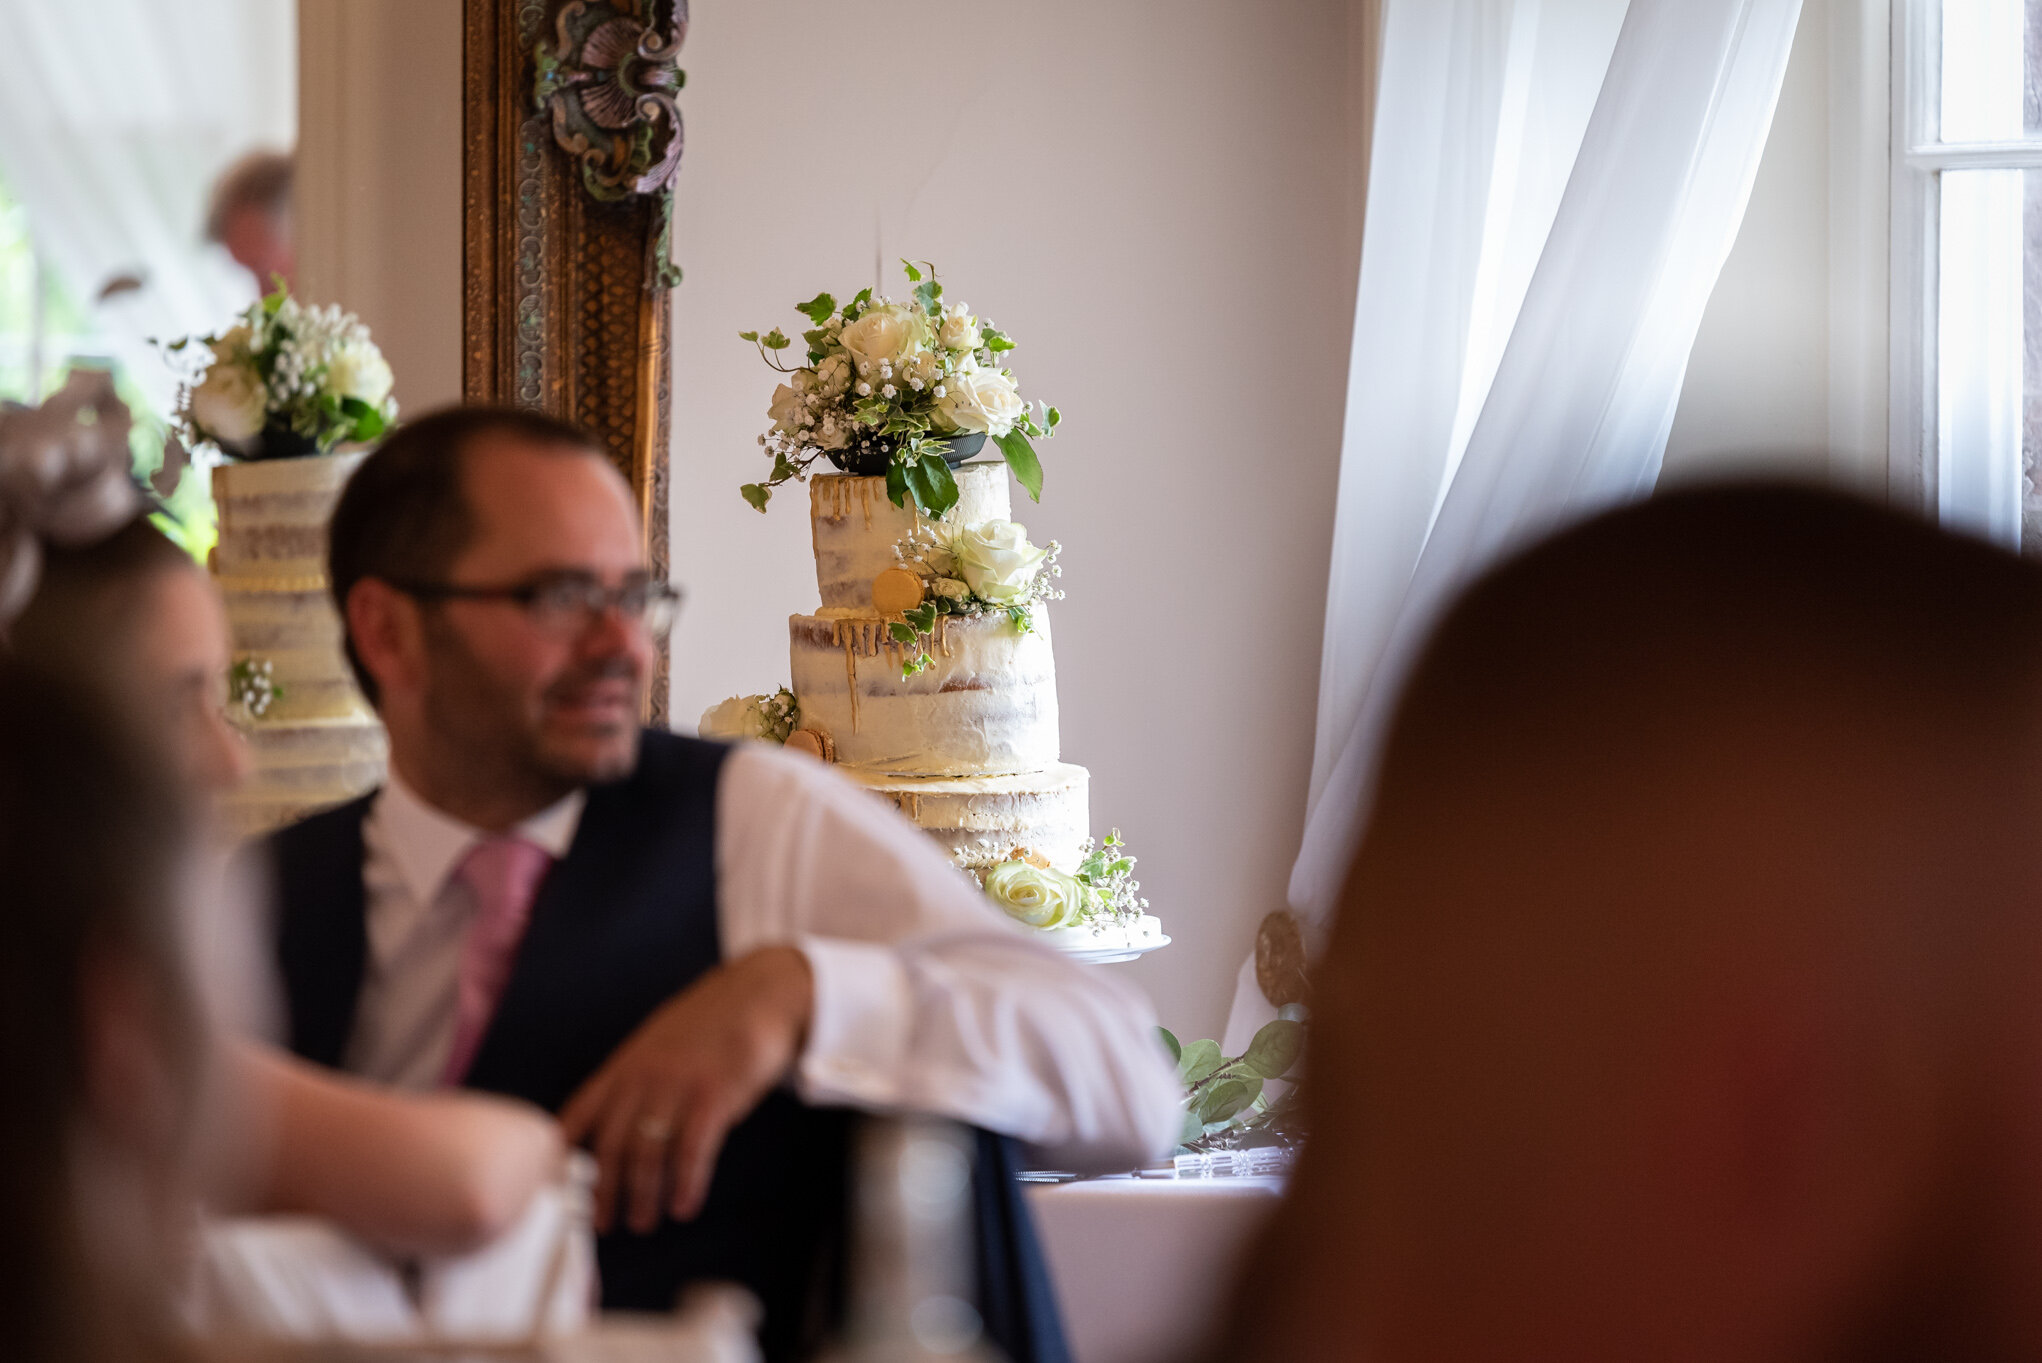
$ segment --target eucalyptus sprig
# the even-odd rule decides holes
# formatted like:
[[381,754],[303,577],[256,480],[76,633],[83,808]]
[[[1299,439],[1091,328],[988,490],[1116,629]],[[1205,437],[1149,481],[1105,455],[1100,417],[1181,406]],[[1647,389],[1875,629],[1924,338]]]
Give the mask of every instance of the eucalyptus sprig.
[[1306,1010],[1296,1003],[1279,1010],[1278,1018],[1260,1028],[1241,1057],[1225,1058],[1218,1042],[1208,1039],[1182,1044],[1166,1029],[1157,1029],[1185,1087],[1184,1120],[1179,1136],[1180,1150],[1208,1150],[1234,1144],[1263,1133],[1287,1143],[1302,1138],[1296,1085],[1272,1100],[1265,1093],[1266,1083],[1287,1080],[1303,1055]]

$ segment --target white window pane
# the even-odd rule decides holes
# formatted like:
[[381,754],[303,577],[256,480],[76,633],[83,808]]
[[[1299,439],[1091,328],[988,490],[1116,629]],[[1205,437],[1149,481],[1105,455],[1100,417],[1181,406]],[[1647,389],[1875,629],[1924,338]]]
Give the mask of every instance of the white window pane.
[[2018,170],[1946,172],[1943,176],[1938,321],[1938,489],[1944,522],[2013,546],[2021,545],[2027,469],[2023,446],[2027,357],[2027,176]]
[[1985,141],[2018,139],[2031,124],[2027,114],[2027,92],[2035,69],[2028,57],[2029,28],[2042,28],[2042,0],[1955,0],[1942,6],[1942,81],[1941,138],[1945,141]]

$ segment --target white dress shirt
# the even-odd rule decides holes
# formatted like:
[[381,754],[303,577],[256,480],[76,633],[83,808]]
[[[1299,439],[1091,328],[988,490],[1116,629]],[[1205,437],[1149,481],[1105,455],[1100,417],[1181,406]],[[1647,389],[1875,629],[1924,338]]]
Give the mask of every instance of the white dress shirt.
[[[761,744],[742,744],[723,762],[717,792],[715,854],[720,938],[726,960],[778,943],[802,949],[814,973],[814,1011],[793,1087],[809,1103],[940,1114],[1021,1138],[1061,1167],[1125,1168],[1167,1152],[1181,1119],[1176,1078],[1155,1037],[1153,1011],[1145,996],[1107,968],[1077,965],[998,912],[924,835],[874,796],[816,761]],[[373,1079],[415,1089],[437,1085],[453,1041],[461,941],[475,908],[472,893],[453,874],[470,847],[487,835],[427,805],[392,773],[364,823],[368,961],[346,1068]],[[573,842],[586,799],[578,792],[520,824],[516,832],[561,857]]]

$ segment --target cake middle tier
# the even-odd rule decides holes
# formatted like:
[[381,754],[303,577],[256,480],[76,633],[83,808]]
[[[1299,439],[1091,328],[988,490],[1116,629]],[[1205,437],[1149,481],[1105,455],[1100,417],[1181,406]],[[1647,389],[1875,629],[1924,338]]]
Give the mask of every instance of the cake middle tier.
[[840,765],[899,775],[984,776],[1043,771],[1059,756],[1058,716],[1048,610],[1035,608],[1032,629],[1023,632],[1005,615],[940,617],[935,632],[923,640],[931,665],[905,678],[902,664],[910,652],[890,637],[889,621],[872,615],[838,611],[790,617],[792,689],[798,699],[802,726],[828,735]]

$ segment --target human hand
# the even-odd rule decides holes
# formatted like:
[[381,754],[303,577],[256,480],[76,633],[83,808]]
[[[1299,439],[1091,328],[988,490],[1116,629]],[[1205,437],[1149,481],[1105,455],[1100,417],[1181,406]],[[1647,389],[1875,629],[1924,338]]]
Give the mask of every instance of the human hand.
[[589,1145],[600,1167],[595,1194],[595,1228],[607,1233],[622,1198],[631,1230],[647,1234],[659,1223],[663,1192],[667,1214],[685,1221],[700,1211],[723,1139],[791,1069],[799,1055],[813,1011],[813,976],[807,959],[796,947],[768,946],[715,968],[655,1011],[572,1097],[559,1116],[568,1142]]

